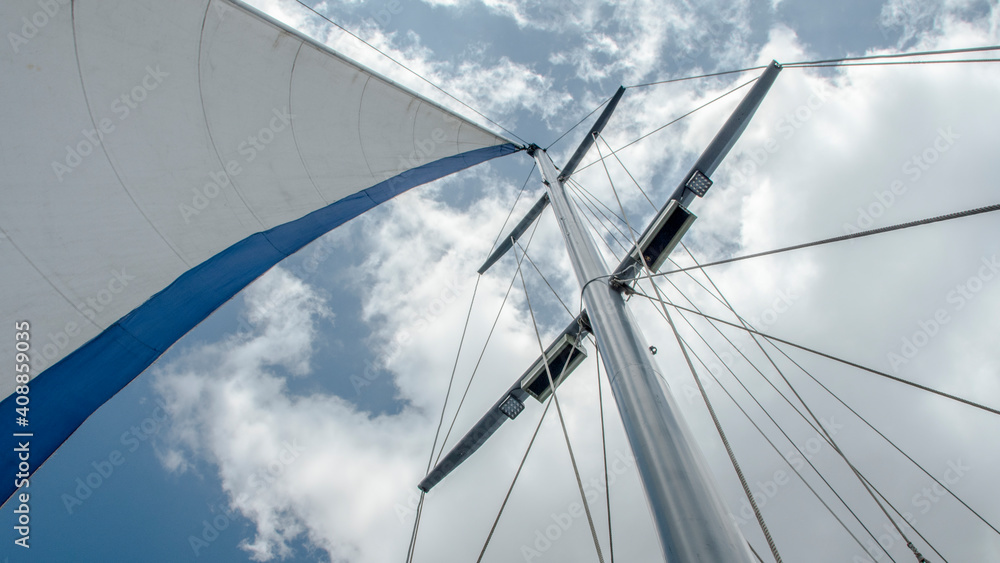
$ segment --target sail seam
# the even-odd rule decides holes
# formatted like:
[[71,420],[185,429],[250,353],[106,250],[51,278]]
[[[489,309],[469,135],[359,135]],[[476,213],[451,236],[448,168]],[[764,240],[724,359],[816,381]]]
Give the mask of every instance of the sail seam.
[[[302,154],[296,133],[295,123],[295,119],[289,119],[289,125],[292,138],[296,153],[311,184],[322,202],[327,205],[331,204],[321,192]],[[293,116],[295,115],[292,99],[293,82],[298,61],[305,42],[300,42],[299,46],[296,53],[289,76],[288,97],[288,113]]]
[[[140,306],[121,318],[88,342],[33,379],[32,405],[40,417],[50,422],[45,436],[35,436],[32,446],[33,459],[39,459],[36,469],[97,409],[141,373],[167,349],[208,315],[284,258],[341,224],[409,189],[488,160],[517,152],[518,148],[511,143],[447,157],[408,171],[290,222],[249,236],[183,274]],[[0,472],[16,473],[16,458],[8,456],[0,460]],[[7,500],[15,491],[12,479],[0,492],[0,499]],[[13,436],[0,437],[0,449],[15,448]],[[0,402],[0,408],[13,408],[14,394]]]
[[[225,165],[221,152],[215,140],[206,107],[205,100],[202,76],[202,63],[204,52],[204,40],[208,17],[213,0],[209,0],[206,4],[206,7],[202,22],[202,29],[199,37],[197,71],[199,100],[204,120],[209,141],[218,160],[219,165],[224,169]],[[261,228],[265,228],[265,223],[257,214],[249,203],[244,197],[237,184],[237,179],[233,176],[230,180],[233,191],[256,221]]]
[[[145,210],[138,203],[126,185],[107,147],[105,142],[98,143],[107,160],[110,167],[121,187],[135,208],[164,243],[181,261],[187,267],[193,266],[181,252],[159,229],[150,219]],[[76,30],[76,11],[77,3],[73,2],[70,9],[74,54],[81,85],[81,91],[92,128],[96,131],[100,129],[94,114],[87,91],[86,83],[80,59],[79,47]]]

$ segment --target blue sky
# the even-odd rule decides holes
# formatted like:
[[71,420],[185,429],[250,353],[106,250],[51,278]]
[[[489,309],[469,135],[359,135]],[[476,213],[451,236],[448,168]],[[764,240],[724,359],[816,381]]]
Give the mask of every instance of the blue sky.
[[[32,549],[0,548],[10,561],[403,561],[413,519],[412,496],[423,471],[480,260],[485,256],[532,164],[522,153],[416,189],[338,229],[289,259],[212,315],[89,419],[32,478]],[[889,0],[885,3],[776,0],[726,3],[493,0],[326,2],[317,8],[529,140],[546,146],[621,85],[765,63],[889,51],[998,44],[1000,15],[995,4],[970,0]],[[708,259],[839,235],[853,226],[879,226],[994,202],[998,70],[986,64],[968,67],[783,72],[753,125],[716,176],[717,186],[695,211],[701,217],[690,237],[692,250]],[[995,344],[1000,285],[980,273],[998,252],[994,218],[981,217],[916,233],[723,269],[717,280],[738,307],[776,333],[989,404],[1000,405]],[[999,421],[803,356],[795,355],[935,473],[964,468],[954,488],[992,523],[1000,522],[994,476],[999,457],[981,446],[1000,439]],[[528,411],[429,497],[416,561],[467,561],[476,556],[540,410],[532,403]],[[1000,551],[1000,539],[946,495],[937,494],[847,412],[813,387],[805,392],[841,430],[851,452],[952,562],[982,560]],[[786,560],[869,561],[798,482],[766,493],[784,467],[715,385],[709,387],[753,480],[768,498],[764,511]],[[486,561],[521,561],[536,538],[576,498],[559,429],[550,416]],[[727,100],[621,154],[658,206],[737,101]],[[460,436],[537,355],[526,304],[516,285],[454,431]],[[605,135],[616,147],[735,86],[730,78],[630,90]],[[739,487],[682,364],[654,308],[635,302],[636,314],[662,353],[658,356],[733,512],[742,510]],[[623,560],[655,560],[660,556],[634,468],[624,461],[611,486],[617,555]],[[287,1],[260,0],[252,4],[417,91],[455,107],[401,69]],[[595,373],[591,364],[565,386],[568,423],[586,477],[600,475]],[[456,382],[463,388],[515,269],[509,258],[482,280]],[[529,252],[572,309],[580,295],[551,217],[545,216]],[[587,525],[577,522],[532,561],[595,559]],[[539,278],[530,272],[527,283],[546,338],[570,319]],[[883,525],[827,449],[813,452],[875,530]],[[947,318],[914,359],[895,365],[891,357],[942,310]],[[813,435],[776,395],[765,401],[806,448]],[[615,414],[609,413],[609,454],[627,459],[628,447]],[[609,205],[614,199],[599,165],[579,177]],[[623,195],[627,211],[643,225],[651,211],[633,189]],[[936,147],[935,165],[916,174],[907,164]],[[536,175],[513,216],[526,210],[540,192]],[[579,139],[573,134],[552,150],[560,164]],[[896,179],[906,188],[887,205],[880,198]],[[751,521],[741,527],[760,552],[763,540]],[[12,523],[15,505],[7,503],[0,518]],[[602,493],[597,528],[606,533]],[[896,542],[890,552],[899,561],[907,555]],[[629,178],[615,169],[616,186]],[[765,382],[749,386],[767,394]]]

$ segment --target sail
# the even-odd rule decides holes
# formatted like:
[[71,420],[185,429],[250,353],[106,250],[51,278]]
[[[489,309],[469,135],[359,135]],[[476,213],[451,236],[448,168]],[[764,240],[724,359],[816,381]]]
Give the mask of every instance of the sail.
[[[19,0],[0,3],[0,21],[14,22],[0,58],[0,110],[5,134],[0,139],[0,175],[4,200],[0,208],[0,314],[8,339],[0,348],[2,413],[12,426],[16,407],[15,378],[7,369],[15,363],[14,323],[27,322],[31,330],[27,425],[4,433],[0,447],[7,452],[30,440],[30,472],[34,471],[84,420],[206,316],[279,261],[335,227],[410,188],[518,149],[513,143],[365,69],[249,7],[227,0],[128,0]],[[0,473],[17,474],[15,456],[4,455]],[[2,499],[14,493],[13,480],[6,480]]]

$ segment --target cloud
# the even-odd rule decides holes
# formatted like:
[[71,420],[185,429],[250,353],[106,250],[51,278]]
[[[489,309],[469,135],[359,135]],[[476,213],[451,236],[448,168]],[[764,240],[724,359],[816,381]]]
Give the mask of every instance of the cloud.
[[[326,552],[332,560],[381,561],[402,557],[410,536],[415,484],[422,476],[475,283],[474,272],[500,228],[517,188],[491,164],[406,194],[343,228],[363,234],[364,260],[351,278],[363,292],[362,317],[373,335],[359,344],[378,352],[380,373],[393,379],[399,413],[374,417],[334,394],[295,395],[287,390],[290,377],[350,377],[335,366],[317,366],[312,354],[337,304],[279,267],[245,293],[249,333],[204,347],[157,373],[174,422],[163,463],[176,470],[217,469],[231,505],[255,525],[245,547],[259,561],[287,556],[298,538]],[[701,260],[728,257],[993,203],[997,75],[991,66],[964,66],[785,70],[725,164],[715,173],[712,191],[692,208],[700,216],[686,242]],[[995,374],[1000,361],[994,346],[1000,279],[985,279],[982,260],[999,253],[990,217],[981,217],[715,269],[712,278],[741,313],[767,331],[891,372],[890,356],[924,330],[928,342],[897,368],[900,376],[996,405],[1000,400]],[[998,439],[996,427],[960,406],[798,353],[789,353],[940,478],[957,459],[973,468],[952,487],[991,521],[998,520],[992,476],[997,454],[980,444]],[[534,403],[428,497],[417,560],[471,560],[479,550],[542,408]],[[917,503],[930,481],[800,373],[788,375],[821,417],[845,426],[836,437],[860,467],[950,559],[978,560],[997,545],[983,525],[949,498]],[[554,411],[547,420],[488,552],[496,560],[524,560],[524,547],[542,552],[539,561],[593,558],[588,525],[578,517],[543,551],[540,540],[578,498]],[[709,391],[751,482],[764,489],[764,511],[786,560],[809,560],[821,545],[829,560],[844,561],[862,552],[795,478],[768,495],[777,470],[791,473],[715,385]],[[618,154],[657,205],[661,204],[740,98],[738,93]],[[524,301],[516,285],[447,444],[452,444],[539,353]],[[630,302],[710,463],[731,511],[741,514],[741,493],[663,319],[637,296]],[[571,45],[554,56],[589,80],[600,80],[594,61],[632,50],[645,32],[653,43],[643,61],[663,61],[665,28],[602,28],[597,15],[608,7],[588,3],[564,23],[531,18],[537,3],[490,3],[490,8],[526,26],[570,26],[600,32],[593,51]],[[730,89],[739,82],[725,78],[629,91],[604,136],[615,148]],[[468,67],[440,62],[413,37],[372,33],[371,37],[478,100],[488,94],[479,78],[522,80],[529,92],[547,85],[527,67],[509,60]],[[559,390],[585,482],[603,475],[593,358]],[[612,487],[616,553],[624,560],[646,560],[660,553],[634,468],[626,466]],[[480,280],[453,392],[464,390],[514,271],[511,255]],[[921,49],[997,42],[996,8],[961,20],[958,5],[932,10],[935,27],[914,28],[913,44]],[[579,292],[552,218],[546,212],[528,252],[572,308]],[[774,26],[761,49],[740,49],[742,38],[727,53],[743,63],[809,59],[811,45],[785,26]],[[815,461],[880,538],[882,517],[827,447],[820,446]],[[815,432],[755,373],[743,380],[803,449]],[[633,227],[646,224],[653,210],[613,158],[608,167]],[[527,271],[533,307],[550,309],[544,331],[550,335],[569,321],[539,278]],[[718,375],[784,453],[794,451],[724,369]],[[578,175],[580,183],[618,212],[604,169],[599,163]],[[670,278],[714,315],[725,309],[687,277]],[[608,411],[610,457],[629,452],[617,416]],[[495,101],[494,110],[513,113],[530,106],[526,96]],[[803,472],[845,520],[850,518],[807,468]],[[605,534],[602,489],[593,500],[599,533]],[[750,341],[733,334],[759,366],[769,365]],[[691,318],[714,346],[726,348],[710,326]],[[456,204],[458,189],[486,195],[472,203]],[[764,545],[751,520],[740,528],[759,546]],[[950,319],[935,330],[925,328],[941,309]],[[684,337],[695,344],[699,337],[678,319]],[[651,62],[632,63],[637,76],[649,71]],[[512,215],[516,219],[533,200],[527,196]],[[543,116],[560,102],[531,108]],[[712,352],[698,343],[695,349],[708,361]],[[454,400],[445,414],[445,429],[454,413]],[[908,553],[894,540],[893,557]],[[683,301],[677,290],[664,285],[671,298]]]
[[[421,37],[414,32],[388,31],[386,26],[370,13],[356,14],[352,7],[321,3],[314,8],[348,30],[350,34],[328,23],[291,0],[258,0],[254,5],[326,44],[336,51],[384,76],[390,76],[406,87],[491,130],[497,130],[496,126],[433,86],[428,81],[492,119],[509,128],[515,128],[518,112],[524,111],[546,120],[570,102],[570,95],[555,87],[551,79],[528,65],[503,56],[494,61],[486,55],[481,45],[468,48],[459,55],[436,53],[425,45]],[[403,70],[400,64],[413,71]]]

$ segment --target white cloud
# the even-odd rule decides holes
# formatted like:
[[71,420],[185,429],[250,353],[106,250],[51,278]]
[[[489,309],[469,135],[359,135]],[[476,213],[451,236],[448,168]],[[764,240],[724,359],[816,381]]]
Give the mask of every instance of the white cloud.
[[[248,337],[204,348],[180,364],[164,366],[159,382],[176,422],[165,464],[178,470],[204,459],[217,468],[233,506],[254,523],[257,532],[245,545],[259,560],[284,556],[297,536],[337,558],[360,562],[392,560],[405,552],[413,517],[406,508],[422,472],[472,290],[472,274],[499,228],[515,186],[496,180],[494,168],[482,167],[398,198],[346,228],[365,228],[371,258],[354,277],[365,290],[364,317],[376,334],[365,346],[385,351],[384,364],[405,407],[397,414],[372,417],[336,396],[295,397],[288,393],[281,372],[308,376],[311,350],[330,314],[313,289],[280,269],[261,279],[246,295],[254,330]],[[991,66],[967,66],[784,70],[752,124],[714,179],[715,187],[693,210],[700,216],[688,241],[703,260],[840,235],[850,226],[880,226],[995,202],[993,171],[998,76]],[[1000,404],[995,339],[1000,280],[986,280],[961,309],[948,299],[951,291],[978,275],[982,260],[1000,252],[989,216],[717,269],[712,276],[739,310],[773,332],[886,371],[889,356],[942,308],[950,318],[913,360],[899,366],[901,376],[994,405]],[[998,440],[995,422],[962,407],[795,353],[820,378],[939,477],[958,458],[973,467],[953,488],[994,523],[1000,519],[992,480],[997,453],[980,445]],[[417,561],[468,561],[477,554],[540,409],[533,404],[428,498]],[[851,456],[952,560],[976,560],[997,547],[994,536],[953,501],[940,499],[926,515],[912,499],[930,484],[848,413],[808,383],[799,384],[821,416],[845,423],[840,438]],[[487,560],[521,560],[523,551],[577,497],[557,424],[548,420],[494,539]],[[632,173],[660,204],[738,101],[739,93],[619,154]],[[799,484],[791,484],[763,507],[786,560],[812,560],[820,548],[830,562],[848,560],[859,551]],[[538,354],[523,300],[516,288],[455,428],[462,434]],[[722,79],[630,91],[605,135],[614,148],[733,87]],[[687,399],[691,386],[672,339],[655,312],[633,297],[632,305],[658,355],[733,510],[739,512],[741,495],[702,406]],[[592,361],[560,389],[585,480],[601,474],[593,365]],[[637,479],[630,468],[613,488],[617,556],[623,560],[647,560],[659,553]],[[438,64],[416,39],[372,34],[476,98],[487,95],[479,76],[520,80],[528,91],[546,87],[546,80],[510,60],[463,70]],[[455,386],[463,389],[513,272],[510,256],[482,279]],[[784,466],[716,389],[711,392],[751,481],[764,482]],[[938,28],[913,31],[919,49],[998,42],[996,8],[973,22],[938,16]],[[645,32],[654,41],[642,61],[661,60],[663,28],[636,31],[623,28],[622,37],[606,30],[591,54],[569,48],[555,55],[596,80],[594,57],[630,51]],[[574,307],[576,284],[548,213],[529,252]],[[775,26],[761,52],[731,52],[741,63],[809,59],[809,47],[788,28]],[[578,519],[539,561],[593,558],[588,526]],[[882,521],[826,449],[816,459],[868,522]],[[801,446],[812,434],[755,375],[748,382]],[[609,165],[633,224],[644,224],[652,210],[614,160]],[[463,183],[481,184],[490,196],[460,210],[446,204]],[[615,202],[600,164],[583,172],[578,179],[606,202]],[[255,486],[288,447],[294,439],[303,451],[266,487]],[[489,5],[524,25],[540,25],[530,15],[537,5],[508,2]],[[627,452],[617,416],[609,411],[610,452]],[[581,9],[569,25],[598,30],[596,10]],[[557,309],[538,280],[529,275],[537,302]],[[490,107],[508,113],[529,103],[515,96]],[[768,425],[764,428],[784,452],[791,450]],[[604,534],[603,502],[596,503],[599,530]],[[758,534],[749,523],[742,528],[760,547]],[[912,159],[928,159],[937,151],[926,171]],[[699,305],[721,311],[703,294]],[[895,180],[906,188],[888,198]],[[892,554],[902,560],[907,552],[897,544]],[[554,105],[533,108],[544,116]]]
[[[320,3],[315,9],[350,31],[355,37],[329,24],[290,0],[260,0],[253,3],[259,8],[318,39],[345,56],[385,76],[390,76],[404,86],[450,109],[472,121],[493,130],[497,127],[428,83],[432,83],[506,127],[516,129],[517,111],[526,111],[546,120],[570,101],[569,95],[556,89],[551,79],[528,65],[503,57],[498,60],[490,60],[479,46],[473,46],[459,57],[434,52],[423,44],[422,38],[414,32],[387,31],[377,17],[366,14],[358,23],[353,15],[345,21],[337,21],[342,15],[339,7]],[[387,55],[413,71],[409,73]]]

